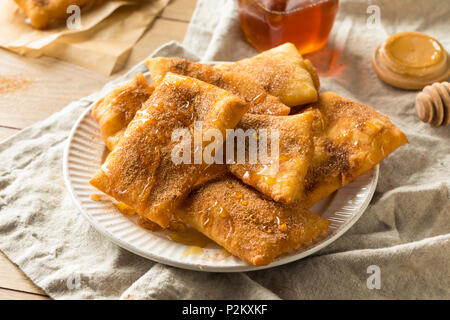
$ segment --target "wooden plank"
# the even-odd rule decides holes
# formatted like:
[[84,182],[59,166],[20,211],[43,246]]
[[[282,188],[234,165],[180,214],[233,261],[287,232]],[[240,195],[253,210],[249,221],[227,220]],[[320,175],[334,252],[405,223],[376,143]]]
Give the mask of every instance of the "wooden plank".
[[156,18],[152,26],[135,45],[126,64],[124,69],[119,73],[124,73],[130,69],[133,66],[147,57],[156,49],[167,42],[173,40],[180,42],[182,42],[188,26],[188,23],[184,22],[165,20],[160,18]]
[[4,289],[0,288],[0,300],[49,300],[51,299],[47,296],[38,295],[34,294],[6,289]]
[[25,292],[38,294],[45,295],[45,293],[39,288],[15,265],[0,251],[0,288],[17,290]]
[[24,57],[2,49],[0,53],[0,126],[23,128],[46,118],[71,102],[79,99],[101,88],[107,82],[108,77],[74,65],[48,57],[34,58]]
[[189,22],[194,11],[196,4],[196,0],[172,0],[169,4],[164,10],[161,14],[162,18],[174,19],[182,21]]

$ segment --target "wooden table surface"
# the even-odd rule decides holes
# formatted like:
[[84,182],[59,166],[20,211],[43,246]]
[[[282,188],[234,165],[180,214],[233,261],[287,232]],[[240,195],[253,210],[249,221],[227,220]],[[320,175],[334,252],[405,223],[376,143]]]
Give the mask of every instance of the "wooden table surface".
[[[135,46],[124,68],[117,73],[109,77],[71,64],[48,57],[34,58],[23,57],[2,49],[0,51],[0,141],[26,127],[46,118],[63,108],[69,103],[77,100],[101,88],[104,84],[128,70],[132,66],[146,57],[159,46],[171,40],[182,41],[195,6],[196,0],[173,0],[155,20]],[[50,299],[47,295],[30,281],[19,268],[14,265],[4,254],[0,252],[0,299]],[[13,86],[7,87],[1,79],[12,79],[17,83]],[[10,64],[19,65],[12,75]]]

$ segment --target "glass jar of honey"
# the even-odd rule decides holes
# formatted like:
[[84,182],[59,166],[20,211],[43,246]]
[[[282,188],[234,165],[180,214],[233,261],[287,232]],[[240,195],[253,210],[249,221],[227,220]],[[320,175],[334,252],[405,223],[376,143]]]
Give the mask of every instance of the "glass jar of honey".
[[334,21],[338,8],[339,0],[238,0],[241,26],[247,40],[259,51],[264,51],[284,43],[289,42],[295,44],[300,53],[304,54],[320,50],[326,43]]

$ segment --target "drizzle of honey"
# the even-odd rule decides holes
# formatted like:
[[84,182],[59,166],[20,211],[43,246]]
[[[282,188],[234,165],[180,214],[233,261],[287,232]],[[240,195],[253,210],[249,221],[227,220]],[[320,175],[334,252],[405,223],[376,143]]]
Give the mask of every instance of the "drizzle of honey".
[[203,250],[202,247],[196,246],[191,246],[190,248],[185,251],[184,250],[183,257],[185,258],[190,255],[198,256],[198,255],[202,254]]
[[188,226],[182,222],[180,221],[172,220],[168,228],[169,230],[177,232],[185,232],[188,230]]
[[236,191],[233,195],[235,199],[242,199],[243,197],[243,196],[242,192]]
[[209,214],[212,213],[217,215],[222,218],[224,218],[228,215],[227,214],[225,210],[219,203],[216,199],[215,202],[211,206],[206,209],[206,215],[209,221]]
[[201,213],[201,218],[203,222],[202,225],[205,227],[207,227],[210,221],[210,219],[209,212],[207,211],[205,212],[201,212],[200,215]]
[[186,245],[190,246],[194,246],[202,248],[204,248],[210,241],[208,238],[201,233],[192,228],[188,228],[185,232],[173,233],[168,234],[168,236],[172,241]]
[[267,94],[264,90],[263,92],[260,93],[252,99],[251,103],[256,104],[258,104],[266,98]]
[[211,120],[212,124],[216,125],[221,123],[224,121],[223,118],[226,110],[219,105],[220,106],[217,106],[228,94],[228,92],[226,91],[220,94],[213,103],[211,107],[213,109],[218,109],[218,111],[214,118]]
[[172,233],[168,234],[169,237],[172,241],[186,245],[190,247],[183,253],[183,257],[186,257],[190,255],[198,255],[202,254],[204,247],[211,241],[205,236],[199,232],[191,228],[187,228],[185,232],[176,233]]
[[257,50],[262,51],[266,50],[287,42],[293,43],[302,54],[313,52],[322,48],[327,41],[338,9],[339,0],[315,0],[311,1],[299,0],[238,0],[241,25],[243,31],[247,39]]
[[225,238],[225,241],[229,241],[227,240],[231,237],[230,236],[234,234],[234,228],[232,223],[230,219],[227,219],[228,226],[228,230],[227,234]]
[[151,231],[159,231],[163,228],[160,226],[156,223],[143,217],[139,217],[138,222],[139,226]]
[[270,185],[274,185],[276,182],[277,181],[276,178],[268,176],[263,176],[264,182],[270,186]]
[[277,181],[276,176],[275,178],[276,172],[274,172],[274,167],[269,165],[264,164],[262,169],[261,169],[257,172],[249,174],[249,178],[256,183],[257,179],[262,179],[266,184],[270,186],[275,184]]
[[221,253],[222,253],[224,257],[228,257],[231,256],[231,253],[229,252],[224,248],[222,248]]
[[100,201],[101,199],[101,195],[99,194],[91,194],[90,197],[91,200],[96,201]]
[[106,176],[110,175],[110,171],[107,165],[107,162],[105,162],[101,165],[101,169],[105,175],[108,175]]
[[223,218],[227,217],[227,215],[225,211],[223,210],[219,213],[219,217]]
[[125,215],[135,215],[136,213],[136,212],[133,208],[122,202],[115,202],[113,203],[120,212]]
[[282,221],[277,215],[276,218],[275,216],[276,220],[278,226],[281,231],[286,232],[287,230],[287,224]]
[[170,75],[163,78],[164,79],[163,84],[169,87],[174,86],[180,86],[184,81],[188,81],[192,82],[192,80],[191,79],[181,75],[172,73]]

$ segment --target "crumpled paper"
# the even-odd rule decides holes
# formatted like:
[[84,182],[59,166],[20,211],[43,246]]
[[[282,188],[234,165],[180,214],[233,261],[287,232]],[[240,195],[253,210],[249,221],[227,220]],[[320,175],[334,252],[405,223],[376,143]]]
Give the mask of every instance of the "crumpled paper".
[[48,30],[36,30],[26,21],[26,17],[17,5],[12,0],[0,1],[0,46],[22,55],[35,56],[46,55],[74,63],[95,71],[108,75],[119,69],[124,63],[132,47],[161,10],[166,6],[169,0],[110,0],[81,12],[81,27],[74,29],[68,28],[65,23]]

